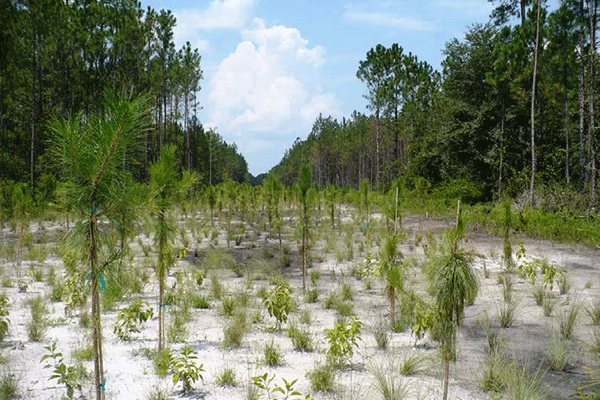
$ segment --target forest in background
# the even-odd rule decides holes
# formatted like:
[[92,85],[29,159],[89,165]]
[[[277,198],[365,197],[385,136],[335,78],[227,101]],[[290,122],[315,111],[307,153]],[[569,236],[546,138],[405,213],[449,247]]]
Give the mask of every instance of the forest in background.
[[[441,73],[398,44],[374,46],[358,66],[356,77],[365,83],[369,115],[356,112],[340,121],[323,115],[318,118],[306,140],[298,139],[271,173],[286,183],[295,182],[301,165],[309,163],[315,183],[323,187],[329,184],[357,187],[364,178],[374,187],[386,189],[399,178],[408,186],[445,187],[468,193],[471,198],[488,201],[508,196],[538,205],[554,201],[556,196],[566,196],[583,209],[597,204],[597,105],[595,99],[598,88],[596,38],[597,0],[560,0],[558,9],[550,10],[545,1],[517,0],[495,0],[496,7],[488,23],[469,26],[463,39],[454,39],[446,43]],[[555,193],[552,201],[543,193]]]
[[235,145],[226,143],[216,131],[204,129],[196,115],[199,108],[197,97],[203,75],[200,53],[188,43],[177,50],[172,35],[177,20],[169,10],[142,9],[141,3],[135,0],[75,0],[66,2],[53,0],[0,0],[0,119],[0,180],[27,182],[41,198],[51,193],[58,179],[48,157],[48,123],[56,116],[66,117],[80,112],[87,114],[96,111],[108,93],[125,91],[134,96],[145,94],[152,98],[153,125],[145,134],[144,151],[140,153],[138,179],[147,181],[149,166],[159,158],[163,146],[173,144],[177,146],[177,156],[183,168],[198,173],[203,184],[218,183],[229,179],[243,183],[250,179],[246,161]]

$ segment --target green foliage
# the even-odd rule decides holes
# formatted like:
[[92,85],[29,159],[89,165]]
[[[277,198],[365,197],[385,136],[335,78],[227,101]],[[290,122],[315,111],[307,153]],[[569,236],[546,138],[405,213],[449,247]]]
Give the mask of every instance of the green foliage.
[[385,400],[403,400],[409,395],[409,387],[405,379],[397,374],[396,368],[392,365],[376,364],[369,365],[369,370],[373,376],[374,380],[373,387],[381,396]]
[[141,325],[143,325],[148,319],[152,318],[154,310],[149,304],[149,303],[140,299],[135,299],[130,306],[124,308],[119,311],[114,328],[114,332],[120,339],[125,340],[130,339],[132,333],[139,333]]
[[303,352],[312,352],[314,349],[314,345],[310,330],[303,328],[299,327],[295,324],[291,324],[288,330],[288,337],[292,340],[292,344],[295,350]]
[[58,384],[65,384],[68,399],[72,399],[74,394],[75,389],[82,391],[82,377],[75,366],[69,366],[65,364],[62,353],[57,351],[57,346],[55,341],[52,344],[44,347],[48,353],[43,355],[39,362],[43,362],[49,359],[44,366],[44,368],[49,368],[53,370],[49,380],[54,380],[55,378]]
[[362,338],[360,337],[362,324],[357,318],[353,317],[348,320],[340,320],[336,321],[333,329],[325,329],[326,339],[329,343],[329,347],[326,352],[327,358],[333,365],[339,366],[343,366],[350,360],[354,353],[354,347],[358,347],[358,341]]
[[333,392],[335,384],[336,377],[336,373],[335,369],[331,364],[326,363],[324,364],[318,364],[311,370],[306,373],[311,385],[311,389],[316,392]]
[[15,374],[10,371],[3,371],[0,375],[0,400],[10,400],[17,399],[21,398],[20,393],[20,384],[18,379]]
[[573,338],[574,331],[575,325],[578,319],[581,306],[579,303],[573,303],[567,310],[556,312],[556,318],[560,335],[563,340],[569,340]]
[[267,296],[263,301],[264,304],[270,316],[275,317],[277,323],[278,329],[281,329],[281,325],[287,321],[292,301],[291,300],[291,288],[286,283],[280,283],[269,292]]
[[279,346],[272,340],[265,344],[263,351],[264,363],[271,367],[279,366],[283,364],[283,360],[284,356]]
[[252,377],[252,384],[260,390],[257,398],[259,399],[264,397],[268,400],[312,400],[310,394],[305,395],[294,389],[297,379],[289,381],[282,377],[283,385],[277,385],[272,382],[275,380],[275,375],[269,376],[268,372],[263,374]]
[[4,340],[8,334],[9,330],[10,319],[8,317],[10,314],[8,310],[10,303],[8,299],[8,295],[5,293],[0,293],[0,343]]
[[235,313],[223,330],[224,335],[223,342],[223,346],[226,348],[237,348],[241,347],[243,339],[247,335],[251,328],[248,319],[246,312],[242,310]]
[[238,386],[235,370],[229,367],[225,367],[227,368],[222,369],[220,373],[216,376],[215,382],[218,386],[227,387],[234,387]]
[[560,269],[546,259],[535,258],[535,259],[521,263],[517,268],[517,271],[522,278],[528,277],[532,285],[535,285],[538,280],[538,276],[542,274],[541,284],[546,288],[552,289],[556,279],[559,279],[564,273],[564,271]]
[[182,383],[182,391],[185,393],[190,391],[193,385],[199,378],[203,380],[202,372],[204,371],[203,364],[198,365],[196,361],[198,358],[192,347],[186,346],[181,351],[180,355],[171,358],[171,369],[173,373],[172,381],[175,386],[180,382]]
[[30,340],[36,342],[40,342],[44,339],[48,326],[48,313],[49,311],[44,300],[41,296],[38,296],[29,300],[30,312],[31,316],[27,323],[26,329]]

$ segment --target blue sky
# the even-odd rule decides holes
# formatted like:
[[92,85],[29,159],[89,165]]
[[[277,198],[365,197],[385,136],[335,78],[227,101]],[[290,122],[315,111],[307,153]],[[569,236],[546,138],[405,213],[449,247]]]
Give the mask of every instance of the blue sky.
[[396,43],[439,70],[445,43],[455,37],[462,38],[467,26],[477,22],[487,22],[492,7],[487,0],[402,0],[398,1],[270,0],[142,0],[143,7],[150,6],[156,9],[171,9],[176,16],[175,41],[179,49],[187,40],[201,51],[204,77],[199,98],[203,108],[198,118],[207,127],[213,127],[229,142],[235,142],[248,162],[250,172],[255,175],[266,172],[278,163],[297,137],[305,140],[319,112],[340,119],[356,110],[366,113],[365,87],[356,77],[357,66],[369,49],[381,43],[386,46]]

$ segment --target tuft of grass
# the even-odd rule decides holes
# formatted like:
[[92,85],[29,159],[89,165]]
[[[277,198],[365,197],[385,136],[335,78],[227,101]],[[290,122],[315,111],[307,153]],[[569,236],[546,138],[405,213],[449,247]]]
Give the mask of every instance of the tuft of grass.
[[542,306],[545,298],[547,297],[547,294],[543,286],[537,285],[535,285],[533,289],[533,295],[535,302],[537,306]]
[[9,400],[21,398],[20,393],[20,382],[18,378],[15,373],[9,370],[5,370],[0,373],[0,400]]
[[214,272],[210,274],[210,287],[211,295],[214,299],[218,300],[222,297],[224,290],[223,285],[221,282],[220,278],[216,272]]
[[161,387],[157,385],[154,385],[147,394],[146,397],[147,400],[170,400],[169,394],[169,390],[163,387]]
[[210,302],[207,296],[201,295],[194,295],[191,299],[191,304],[193,308],[200,309],[209,309],[211,306]]
[[596,301],[591,304],[585,307],[586,312],[590,318],[592,325],[596,326],[600,325],[600,301]]
[[483,375],[481,385],[482,383],[482,391],[487,392],[502,393],[505,389],[506,385],[504,376],[508,361],[506,356],[502,351],[496,350],[492,350],[488,355],[482,366]]
[[505,398],[519,400],[534,400],[546,398],[547,389],[543,382],[543,378],[545,374],[544,370],[539,368],[533,371],[526,363],[521,364],[515,361],[507,364],[503,372],[504,381],[506,385]]
[[303,352],[310,352],[314,351],[314,345],[313,340],[311,334],[309,330],[304,328],[300,328],[295,324],[291,323],[289,327],[288,332],[288,336],[292,341],[293,346],[295,350]]
[[325,363],[326,364],[318,364],[311,370],[306,373],[306,377],[309,379],[312,390],[316,392],[333,392],[336,378],[336,373],[334,367],[329,364]]
[[283,353],[279,346],[272,340],[265,344],[263,351],[263,360],[265,364],[271,367],[279,366],[283,365],[283,361],[284,357]]
[[234,298],[232,297],[224,297],[221,304],[220,311],[221,315],[228,317],[234,316],[233,315],[236,309],[236,302]]
[[573,303],[568,309],[561,312],[557,312],[556,315],[560,335],[563,340],[568,340],[572,339],[574,331],[575,325],[578,319],[579,313],[581,307],[579,303]]
[[160,352],[150,351],[154,356],[153,358],[154,362],[155,373],[160,377],[166,377],[170,372],[171,361],[172,357],[169,349],[164,349]]
[[218,373],[215,382],[218,386],[227,387],[236,387],[238,386],[236,374],[234,369],[230,367],[225,367]]
[[369,366],[369,370],[373,376],[374,380],[373,387],[381,396],[385,400],[401,400],[407,398],[410,392],[408,384],[404,377],[400,376],[394,371],[394,367],[390,365],[388,366],[380,364],[374,364]]
[[377,344],[377,348],[383,350],[387,349],[390,341],[390,336],[388,332],[388,328],[386,324],[381,320],[380,323],[376,324],[373,330],[373,334]]
[[349,317],[354,315],[354,304],[350,301],[339,301],[335,306],[335,308],[339,315],[343,317]]
[[518,304],[514,301],[509,303],[505,303],[500,306],[498,318],[499,318],[499,325],[503,328],[507,328],[513,326],[516,319],[516,313]]
[[513,285],[512,280],[510,275],[506,274],[502,282],[502,292],[503,298],[505,303],[512,303]]
[[81,361],[89,361],[93,360],[93,348],[91,344],[90,345],[84,346],[79,346],[75,348],[71,351],[71,355],[74,360]]
[[568,364],[568,341],[559,338],[555,336],[552,336],[548,345],[546,352],[546,361],[550,370],[557,371],[564,371]]
[[542,305],[543,309],[543,312],[544,316],[549,317],[551,316],[555,306],[557,304],[557,300],[552,294],[548,293],[545,297]]
[[41,296],[37,296],[37,297],[29,300],[28,304],[30,308],[30,312],[31,316],[26,325],[26,329],[30,340],[34,342],[40,342],[44,339],[48,326],[48,313],[49,311],[44,300]]
[[399,371],[401,375],[406,376],[418,375],[425,371],[425,365],[429,359],[425,353],[417,352],[410,352],[402,357]]
[[570,290],[572,286],[572,281],[570,277],[566,273],[560,274],[558,276],[558,283],[559,291],[561,295],[567,294]]
[[306,292],[305,297],[305,301],[308,303],[315,303],[318,301],[319,293],[318,288],[314,287],[313,288],[307,289]]
[[223,329],[224,336],[222,345],[226,348],[237,348],[241,347],[244,338],[250,330],[250,325],[248,321],[248,316],[244,310],[238,310],[233,316],[230,320],[228,325]]
[[308,308],[303,308],[300,315],[300,321],[301,323],[306,325],[310,325],[312,321],[312,313],[310,309]]
[[342,286],[341,290],[341,294],[342,300],[346,301],[350,301],[354,300],[355,295],[353,286],[349,283],[344,283]]
[[167,329],[167,340],[171,343],[178,343],[185,342],[188,336],[188,330],[186,324],[186,319],[184,315],[180,314],[174,315],[170,324]]

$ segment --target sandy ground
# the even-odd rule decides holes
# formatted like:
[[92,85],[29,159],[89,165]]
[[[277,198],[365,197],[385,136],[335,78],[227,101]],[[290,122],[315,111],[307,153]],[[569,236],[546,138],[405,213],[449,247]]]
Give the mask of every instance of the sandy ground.
[[[348,367],[340,373],[335,393],[314,393],[316,399],[381,399],[374,387],[370,366],[388,364],[418,351],[429,359],[420,375],[402,378],[409,389],[408,399],[438,399],[442,396],[441,369],[436,343],[426,338],[417,342],[410,332],[392,333],[388,350],[378,350],[373,334],[374,328],[388,318],[389,309],[381,282],[372,279],[372,287],[368,290],[364,281],[350,277],[351,266],[364,260],[356,249],[354,261],[338,262],[335,254],[323,252],[324,241],[317,243],[312,254],[320,254],[312,268],[321,272],[318,303],[305,303],[301,290],[302,282],[297,259],[283,272],[289,279],[300,308],[289,317],[298,320],[301,309],[310,309],[312,316],[311,329],[318,349],[311,353],[296,352],[286,334],[273,332],[273,320],[266,315],[263,322],[255,324],[240,349],[228,350],[221,346],[226,318],[220,315],[217,301],[213,300],[211,309],[192,311],[187,343],[173,343],[170,348],[176,352],[185,345],[192,345],[205,369],[203,382],[197,382],[192,394],[180,394],[180,385],[173,386],[170,376],[159,378],[154,372],[153,364],[144,354],[144,349],[155,349],[158,326],[156,314],[131,341],[121,341],[113,332],[117,311],[106,312],[103,317],[104,351],[107,399],[146,399],[160,386],[174,399],[245,399],[248,382],[252,376],[266,372],[277,375],[276,381],[298,379],[295,388],[303,393],[310,393],[310,383],[305,373],[325,359],[324,329],[332,327],[337,313],[323,308],[323,299],[343,282],[350,283],[355,289],[355,309],[358,318],[364,323],[361,342]],[[451,366],[450,399],[490,399],[490,395],[481,390],[482,366],[487,353],[487,341],[480,322],[487,316],[511,353],[534,364],[542,363],[551,335],[557,332],[556,318],[544,316],[541,308],[534,304],[531,283],[514,277],[514,295],[518,302],[518,315],[514,326],[502,330],[495,321],[502,302],[501,286],[496,276],[503,270],[501,260],[502,240],[480,231],[471,231],[465,244],[484,256],[474,264],[480,280],[480,291],[474,305],[467,307],[464,325],[459,332],[458,360]],[[49,285],[24,276],[29,284],[26,293],[20,293],[16,287],[1,288],[10,298],[10,334],[4,343],[2,354],[8,361],[0,370],[17,376],[23,399],[62,399],[65,393],[64,385],[57,385],[40,361],[47,345],[53,341],[70,362],[70,351],[89,343],[90,333],[78,326],[78,318],[65,316],[63,302],[48,303],[51,319],[65,322],[49,328],[42,343],[28,341],[26,325],[29,314],[27,300],[50,292]],[[599,252],[588,248],[520,237],[524,244],[527,258],[546,258],[566,270],[573,287],[568,294],[558,296],[557,310],[566,309],[573,301],[587,304],[600,298]],[[568,372],[550,372],[545,376],[550,398],[569,398],[585,377],[584,368],[592,364],[587,346],[593,327],[583,311],[575,331],[575,345],[571,351]],[[403,220],[404,228],[412,233],[400,249],[406,257],[422,258],[424,239],[418,244],[415,233],[430,231],[439,236],[452,222],[410,216]],[[279,344],[285,355],[283,366],[271,368],[261,362],[261,349],[270,339]],[[221,277],[227,293],[233,294],[247,287],[245,279],[227,271]],[[214,379],[226,367],[235,368],[239,386],[232,388],[219,387]],[[275,239],[266,239],[261,235],[241,243],[236,249],[248,249],[268,243],[272,248],[278,244]],[[157,286],[153,275],[150,284],[146,286],[144,296],[156,308]],[[61,260],[52,255],[41,266],[45,271],[53,264],[59,273],[63,269]],[[93,384],[87,382],[80,398],[93,399]],[[197,267],[183,260],[172,272],[169,282],[174,282],[174,271]],[[47,224],[44,235],[51,240],[59,240],[60,236]],[[4,276],[14,272],[14,262],[6,261],[3,267]],[[142,252],[134,239],[131,246],[138,256],[133,262],[140,262]],[[195,245],[200,252],[209,246],[209,239]],[[6,244],[12,236],[7,227],[2,234]],[[84,366],[92,372],[94,363],[85,360]],[[201,291],[209,293],[207,278]],[[255,290],[267,282],[256,281]],[[23,262],[21,269],[27,272],[28,262]],[[222,234],[218,245],[226,246]],[[483,276],[484,263],[490,277]],[[291,242],[292,253],[296,251],[296,242]],[[516,237],[512,243],[516,251],[518,246]],[[256,300],[256,306],[264,311],[264,307]],[[37,232],[39,227],[32,225],[32,231]]]

